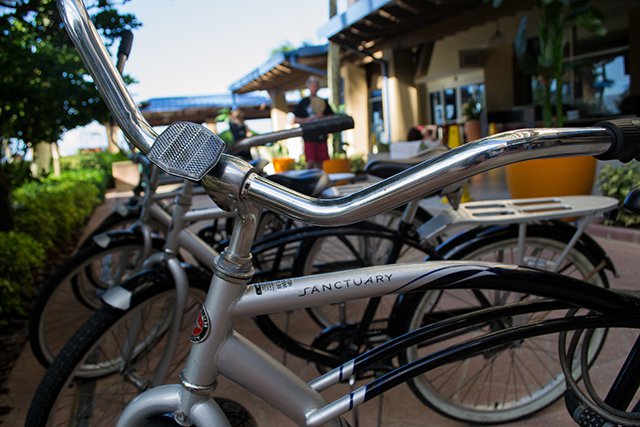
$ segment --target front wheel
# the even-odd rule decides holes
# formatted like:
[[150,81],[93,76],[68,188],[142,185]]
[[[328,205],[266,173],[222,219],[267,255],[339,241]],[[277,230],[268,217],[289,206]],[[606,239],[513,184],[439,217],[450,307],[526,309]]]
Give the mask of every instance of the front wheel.
[[85,323],[65,346],[51,365],[34,396],[27,417],[26,426],[113,426],[127,403],[147,388],[167,382],[175,382],[190,348],[189,334],[206,294],[205,288],[190,288],[180,325],[179,342],[174,351],[166,377],[158,378],[156,371],[165,348],[175,300],[175,293],[166,274],[152,274],[148,273],[139,287],[130,310],[124,311],[105,306],[99,310]]
[[[558,336],[555,334],[531,338],[485,352],[479,355],[439,367],[409,381],[412,391],[425,403],[448,417],[471,423],[493,424],[511,421],[531,415],[557,400],[564,393],[565,385],[558,353]],[[523,253],[519,253],[516,227],[507,228],[466,245],[456,245],[444,254],[445,259],[472,260],[518,264],[549,270],[554,268],[560,273],[580,279],[601,287],[608,287],[608,281],[602,268],[604,264],[601,254],[580,241],[572,248],[564,262],[556,267],[558,258],[568,243],[570,234],[552,232],[553,227],[529,227]],[[408,313],[400,333],[419,328],[425,324],[483,308],[533,299],[534,295],[494,290],[460,290],[433,291],[415,296],[413,307],[403,310]],[[455,336],[459,340],[496,331],[502,328],[550,318],[559,314],[548,312],[510,318]],[[400,355],[401,364],[410,363],[451,343],[451,341],[434,345],[410,347]],[[595,358],[604,341],[605,331],[599,330],[589,349],[591,360]],[[577,369],[573,374],[580,376]]]

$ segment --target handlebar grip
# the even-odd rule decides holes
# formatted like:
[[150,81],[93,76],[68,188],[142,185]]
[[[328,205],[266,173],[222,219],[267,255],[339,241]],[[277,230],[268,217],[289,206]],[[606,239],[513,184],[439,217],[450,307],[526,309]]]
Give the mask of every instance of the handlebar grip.
[[133,41],[133,33],[128,30],[124,30],[121,35],[121,39],[119,47],[117,54],[118,56],[123,55],[129,58],[131,50]]
[[319,135],[323,135],[348,129],[352,129],[354,126],[354,122],[352,117],[345,115],[336,115],[302,124],[301,123],[302,138],[306,140],[315,140]]
[[160,134],[149,151],[148,158],[166,172],[193,181],[200,181],[206,173],[216,165],[225,147],[225,143],[216,135],[202,125],[186,122],[177,122],[170,125],[165,131]]
[[601,160],[610,160],[615,159],[626,163],[636,158],[640,158],[640,118],[634,117],[603,121],[598,123],[597,122],[596,127],[602,127],[608,130],[612,136],[613,141],[609,150],[595,157]]

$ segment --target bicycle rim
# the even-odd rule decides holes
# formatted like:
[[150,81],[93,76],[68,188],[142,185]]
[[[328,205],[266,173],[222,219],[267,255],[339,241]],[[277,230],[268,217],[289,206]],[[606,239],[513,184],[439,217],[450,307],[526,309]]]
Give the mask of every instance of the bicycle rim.
[[[547,406],[563,394],[565,386],[557,348],[558,336],[554,334],[532,338],[503,347],[489,350],[479,355],[443,366],[413,379],[410,383],[412,390],[426,403],[447,416],[469,422],[490,424],[515,420],[529,415]],[[439,293],[437,300],[431,296],[422,300],[412,316],[409,329],[414,329],[428,322],[462,312],[492,305],[500,305],[536,297],[513,292],[497,291],[446,290]],[[549,268],[565,246],[564,242],[545,237],[528,237],[523,261],[525,265],[541,268]],[[517,255],[517,238],[495,242],[461,256],[462,259],[516,263]],[[589,282],[598,286],[608,287],[604,272],[593,274],[595,267],[586,255],[574,248],[560,270],[564,274],[582,279],[589,277]],[[546,312],[527,317],[521,316],[502,320],[504,324],[494,323],[455,338],[466,339],[507,326],[515,325],[559,315]],[[438,346],[411,347],[403,355],[410,362],[438,349]],[[589,351],[593,360],[601,347],[606,335],[605,331],[599,331],[597,338],[593,340]],[[577,368],[573,374],[578,377],[581,371]]]
[[37,331],[37,342],[33,343],[39,348],[33,351],[39,353],[44,362],[51,363],[56,356],[77,329],[81,325],[98,309],[102,306],[101,296],[107,289],[120,283],[136,270],[142,261],[143,247],[139,244],[125,244],[107,248],[93,255],[81,262],[62,277],[57,283],[53,282],[44,302],[36,306],[33,310],[39,310],[38,316],[33,317]]
[[[175,301],[173,289],[160,292],[152,289],[149,296],[126,313],[106,308],[100,311],[80,330],[63,350],[50,369],[35,395],[30,412],[39,413],[40,417],[27,418],[36,425],[59,426],[111,426],[115,424],[121,412],[129,401],[146,389],[152,386],[151,382],[166,344],[167,320]],[[181,323],[179,339],[165,382],[175,382],[190,348],[188,331],[191,329],[206,295],[205,291],[191,288]],[[89,368],[93,369],[91,377],[86,374]],[[133,338],[131,330],[137,331]]]

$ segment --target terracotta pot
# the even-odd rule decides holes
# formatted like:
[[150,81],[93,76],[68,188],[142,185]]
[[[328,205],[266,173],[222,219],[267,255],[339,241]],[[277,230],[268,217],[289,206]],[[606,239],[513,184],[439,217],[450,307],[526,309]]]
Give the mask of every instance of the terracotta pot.
[[323,171],[329,174],[332,173],[340,173],[351,172],[351,165],[350,160],[346,159],[332,159],[323,161],[322,167]]
[[466,142],[470,142],[481,138],[481,133],[480,129],[481,129],[479,120],[467,120],[464,124],[464,131],[466,139]]
[[272,164],[273,162],[275,172],[278,173],[283,172],[289,170],[293,170],[295,165],[295,159],[286,157],[281,157],[283,158],[273,158],[272,160]]
[[544,197],[570,195],[587,195],[591,194],[595,177],[596,159],[590,156],[533,160],[510,165],[506,167],[506,176],[509,189],[512,198]]

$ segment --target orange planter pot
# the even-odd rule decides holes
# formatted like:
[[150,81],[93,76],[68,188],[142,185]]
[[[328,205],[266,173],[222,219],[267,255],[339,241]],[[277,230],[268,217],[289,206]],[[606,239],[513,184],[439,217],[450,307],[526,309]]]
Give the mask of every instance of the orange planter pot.
[[587,195],[591,193],[595,177],[596,159],[590,156],[534,160],[513,164],[506,167],[506,176],[509,189],[512,198],[544,197],[570,195]]
[[272,159],[272,164],[273,162],[275,172],[278,173],[283,172],[289,170],[293,170],[295,165],[295,159],[291,158],[284,157],[282,158],[276,158]]
[[481,126],[479,120],[469,120],[464,123],[464,131],[467,143],[473,141],[480,139],[481,135]]
[[350,160],[346,159],[331,159],[323,161],[322,168],[324,172],[328,173],[340,173],[351,172],[351,165]]

